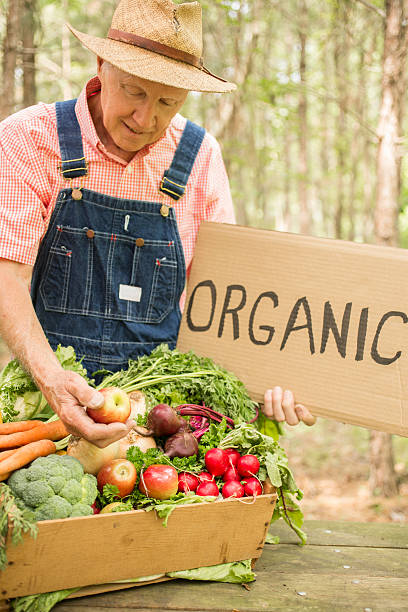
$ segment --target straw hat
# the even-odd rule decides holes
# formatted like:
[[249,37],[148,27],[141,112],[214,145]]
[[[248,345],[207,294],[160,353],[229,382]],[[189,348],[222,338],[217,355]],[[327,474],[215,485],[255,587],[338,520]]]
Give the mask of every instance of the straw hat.
[[111,27],[105,39],[82,33],[67,24],[72,33],[80,40],[83,45],[106,61],[125,72],[145,79],[188,90],[208,92],[231,92],[236,86],[211,73],[202,64],[202,38],[201,7],[198,2],[188,2],[178,5],[169,0],[121,0],[113,16]]

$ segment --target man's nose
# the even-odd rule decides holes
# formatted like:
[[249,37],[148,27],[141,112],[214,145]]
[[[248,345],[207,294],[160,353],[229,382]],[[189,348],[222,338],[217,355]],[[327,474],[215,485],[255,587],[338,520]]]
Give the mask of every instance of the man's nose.
[[150,129],[155,128],[156,124],[155,105],[149,101],[145,101],[133,112],[133,118],[139,127],[145,129]]

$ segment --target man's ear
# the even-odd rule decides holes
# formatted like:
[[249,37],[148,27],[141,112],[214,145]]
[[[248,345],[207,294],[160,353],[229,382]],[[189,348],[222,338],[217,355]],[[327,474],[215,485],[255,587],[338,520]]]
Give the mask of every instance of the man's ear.
[[97,74],[99,77],[101,69],[104,62],[104,60],[99,56],[97,56]]

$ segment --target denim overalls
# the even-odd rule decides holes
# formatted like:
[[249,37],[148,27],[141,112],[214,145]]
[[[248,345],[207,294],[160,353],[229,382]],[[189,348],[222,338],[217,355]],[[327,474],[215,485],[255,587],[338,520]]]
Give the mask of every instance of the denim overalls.
[[[31,294],[37,316],[53,349],[59,344],[72,346],[90,374],[102,368],[114,371],[127,367],[128,360],[150,352],[160,343],[166,342],[173,348],[176,342],[181,316],[179,300],[185,286],[186,274],[184,255],[174,210],[160,203],[140,200],[120,199],[85,189],[65,188],[59,193],[47,232],[40,246],[33,273]],[[75,100],[56,103],[58,134],[62,161],[61,170],[64,178],[74,178],[88,174],[83,151],[82,138],[75,112]],[[188,121],[169,169],[165,171],[159,190],[177,200],[182,196],[205,133],[203,129]]]

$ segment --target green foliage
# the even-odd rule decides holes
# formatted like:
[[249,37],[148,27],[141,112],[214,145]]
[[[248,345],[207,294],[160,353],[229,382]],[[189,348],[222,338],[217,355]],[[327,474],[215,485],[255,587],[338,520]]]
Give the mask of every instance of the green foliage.
[[214,363],[210,358],[200,357],[192,352],[182,353],[175,349],[171,351],[166,344],[162,344],[152,351],[149,355],[145,355],[136,360],[129,360],[128,368],[107,376],[103,380],[100,387],[117,386],[128,392],[136,390],[143,390],[147,397],[150,404],[166,403],[175,406],[185,403],[204,404],[233,419],[238,422],[251,420],[254,416],[256,403],[252,401],[244,385],[235,375]]
[[[14,359],[5,366],[0,375],[0,412],[4,422],[11,421],[18,421],[37,418],[43,419],[47,419],[54,415],[54,413],[49,406],[30,375],[26,372],[17,359]],[[60,345],[56,349],[55,354],[61,365],[64,369],[76,372],[85,378],[89,383],[93,382],[87,377],[87,373],[81,362],[76,359],[75,351],[72,346],[64,347]]]
[[9,486],[4,483],[0,483],[0,572],[7,566],[7,559],[6,544],[8,536],[11,532],[11,541],[14,546],[20,543],[25,533],[29,533],[32,537],[36,537],[37,533],[37,527],[31,517],[23,510],[17,506],[12,492]]

